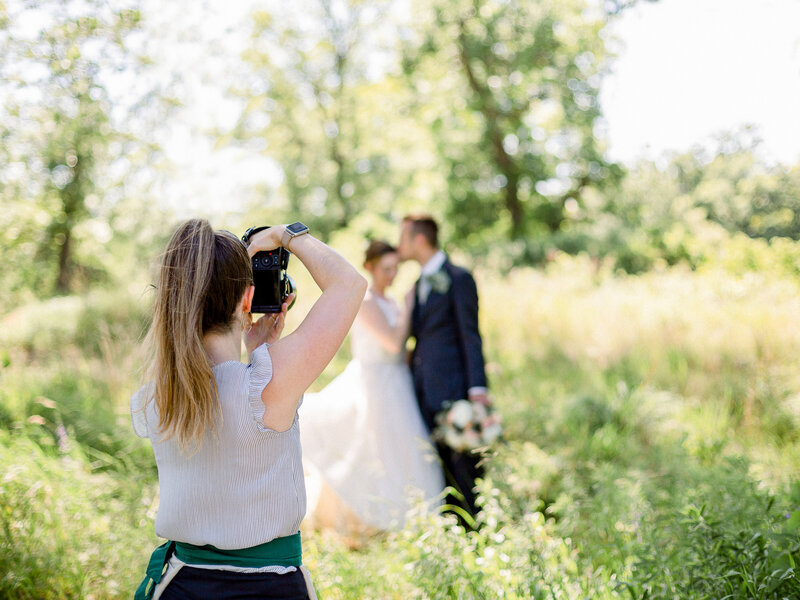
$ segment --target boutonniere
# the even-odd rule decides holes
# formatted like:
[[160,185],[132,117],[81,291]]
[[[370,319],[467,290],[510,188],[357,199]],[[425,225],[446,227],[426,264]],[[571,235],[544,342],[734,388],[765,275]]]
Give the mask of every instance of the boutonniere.
[[441,294],[446,294],[449,290],[452,282],[450,276],[442,269],[424,277],[430,286],[431,291]]

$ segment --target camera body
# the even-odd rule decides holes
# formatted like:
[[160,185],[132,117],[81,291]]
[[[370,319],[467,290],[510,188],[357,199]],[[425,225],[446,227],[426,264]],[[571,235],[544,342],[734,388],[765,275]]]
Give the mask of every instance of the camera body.
[[[290,252],[282,247],[273,250],[257,252],[252,258],[253,279],[255,288],[251,312],[256,313],[276,313],[281,311],[282,305],[290,294],[296,292],[296,287],[291,277],[287,274]],[[268,226],[250,227],[241,238],[246,245],[253,234],[270,227]]]

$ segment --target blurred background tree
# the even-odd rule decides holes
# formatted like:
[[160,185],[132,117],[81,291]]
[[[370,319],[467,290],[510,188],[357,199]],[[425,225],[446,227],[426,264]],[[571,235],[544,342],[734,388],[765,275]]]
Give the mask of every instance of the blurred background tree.
[[390,142],[410,119],[399,114],[397,97],[398,85],[389,72],[395,38],[388,18],[393,2],[335,2],[328,0],[308,0],[288,6],[277,4],[253,14],[252,44],[242,58],[251,69],[249,77],[234,92],[247,100],[242,115],[231,137],[237,140],[261,140],[263,151],[281,166],[285,215],[301,216],[325,239],[334,231],[350,226],[365,209],[388,218],[396,195],[403,186],[405,169],[397,169]]
[[760,139],[749,126],[716,135],[716,147],[711,150],[698,146],[686,152],[673,154],[657,161],[643,160],[629,167],[627,174],[618,184],[607,189],[599,200],[586,212],[578,229],[587,241],[582,248],[594,256],[613,256],[618,267],[628,272],[643,272],[659,264],[668,265],[683,263],[695,268],[719,248],[721,239],[737,235],[769,241],[779,239],[800,240],[800,195],[800,173],[797,165],[791,168],[765,162],[759,151]]
[[418,6],[421,15],[417,35],[405,46],[404,68],[417,95],[417,110],[434,112],[431,128],[447,174],[449,201],[447,217],[458,239],[477,246],[501,237],[528,243],[561,231],[569,217],[578,213],[586,187],[599,187],[620,177],[621,169],[604,158],[602,139],[595,133],[601,114],[597,96],[608,57],[601,33],[607,21],[605,12],[580,0],[565,2],[475,2],[471,0],[443,0]]
[[[107,243],[112,239],[114,208],[126,195],[136,171],[151,155],[153,147],[132,131],[131,124],[156,96],[154,88],[135,84],[133,78],[147,61],[128,40],[141,31],[141,12],[134,6],[112,8],[107,2],[93,1],[14,3],[4,4],[0,50],[1,88],[4,99],[1,110],[0,189],[4,207],[0,222],[5,267],[0,284],[10,300],[19,293],[35,290],[37,297],[83,290],[108,278]],[[129,78],[122,82],[125,103],[116,102],[108,90],[115,84],[119,91],[121,72]]]
[[[15,298],[68,293],[115,279],[109,275],[143,247],[134,245],[110,251],[107,242],[138,236],[147,247],[156,231],[142,225],[148,214],[141,206],[179,206],[183,197],[158,202],[148,190],[164,160],[151,140],[170,138],[169,107],[197,92],[185,81],[190,75],[212,80],[215,67],[230,64],[216,85],[227,88],[239,118],[225,117],[230,105],[192,132],[194,142],[239,145],[278,164],[274,180],[243,191],[236,171],[224,175],[239,186],[234,194],[256,200],[237,207],[234,228],[266,220],[305,219],[325,240],[343,231],[354,240],[373,235],[392,237],[397,219],[410,210],[430,211],[443,222],[443,240],[496,267],[542,263],[557,250],[611,258],[619,269],[636,273],[660,264],[701,264],[709,249],[701,241],[722,231],[767,239],[798,238],[798,171],[761,160],[757,131],[747,128],[719,135],[717,149],[695,150],[623,168],[606,158],[599,85],[614,61],[608,23],[632,2],[450,0],[405,4],[394,1],[306,0],[289,7],[273,1],[262,5],[245,20],[250,36],[243,53],[198,65],[162,58],[155,62],[145,40],[167,37],[164,31],[144,22],[136,0],[115,10],[98,1],[3,3],[0,14],[3,92],[0,180],[2,240],[8,268],[1,275],[5,307]],[[224,35],[207,31],[202,8],[171,30],[169,43],[200,44],[205,34],[214,37],[213,53],[225,53]],[[152,66],[174,70],[170,101]]]
[[499,235],[522,243],[523,260],[536,260],[527,243],[534,237],[538,249],[548,237],[567,228],[567,221],[578,214],[587,189],[618,180],[622,169],[604,159],[602,138],[596,134],[601,114],[597,95],[608,57],[602,34],[610,12],[622,8],[617,2],[596,9],[581,0],[564,3],[477,2],[448,0],[413,4],[408,15],[397,11],[397,2],[309,0],[289,10],[279,5],[254,13],[252,45],[243,55],[253,72],[235,91],[247,101],[238,126],[221,140],[262,141],[263,151],[281,165],[284,208],[292,214],[303,214],[324,235],[347,225],[366,208],[387,218],[398,218],[398,202],[428,210],[448,223],[448,237],[467,250],[477,250]]

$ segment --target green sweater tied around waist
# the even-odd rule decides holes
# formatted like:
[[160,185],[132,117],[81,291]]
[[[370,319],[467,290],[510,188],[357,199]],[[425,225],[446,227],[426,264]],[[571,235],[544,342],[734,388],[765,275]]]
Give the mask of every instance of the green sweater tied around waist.
[[242,549],[229,550],[219,549],[211,545],[200,546],[179,542],[169,541],[156,548],[152,554],[146,570],[146,575],[135,593],[134,600],[151,600],[156,586],[161,580],[169,559],[173,552],[180,561],[192,565],[225,565],[246,568],[259,568],[269,566],[298,567],[302,566],[302,553],[300,533],[275,539],[260,545]]

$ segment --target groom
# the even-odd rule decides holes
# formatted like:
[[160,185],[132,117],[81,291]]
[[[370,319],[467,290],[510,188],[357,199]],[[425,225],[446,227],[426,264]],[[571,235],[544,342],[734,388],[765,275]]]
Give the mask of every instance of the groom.
[[[398,252],[402,260],[414,260],[422,266],[421,275],[415,286],[415,300],[412,314],[411,335],[417,341],[410,361],[416,395],[423,419],[429,430],[433,430],[435,414],[442,410],[444,401],[466,398],[489,405],[482,349],[482,343],[478,328],[478,297],[475,281],[468,271],[450,263],[445,253],[439,249],[437,223],[429,216],[405,216],[402,222]],[[474,487],[474,479],[482,475],[478,456],[453,450],[442,443],[437,443],[437,449],[443,462],[447,482],[463,494],[464,502],[458,502],[452,496],[447,499],[449,503],[462,505],[472,516],[476,514]]]

